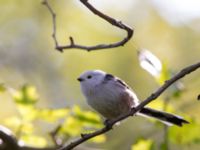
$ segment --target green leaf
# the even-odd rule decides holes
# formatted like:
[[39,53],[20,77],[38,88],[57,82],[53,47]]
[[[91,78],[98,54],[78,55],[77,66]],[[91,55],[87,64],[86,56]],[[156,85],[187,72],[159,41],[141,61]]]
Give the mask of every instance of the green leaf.
[[103,127],[102,126],[102,124],[100,116],[96,113],[90,111],[86,111],[80,110],[82,109],[78,106],[74,106],[73,109],[74,115],[77,119],[83,123],[85,124],[83,125],[89,126],[93,126],[97,128]]
[[165,100],[161,98],[160,98],[158,99],[157,100],[152,102],[148,104],[149,107],[154,108],[158,110],[163,110],[165,107],[165,111],[173,113],[175,112],[175,110],[172,104],[168,103],[166,108],[165,104]]
[[34,147],[42,148],[47,146],[48,141],[43,137],[42,136],[34,135],[30,134],[32,135],[22,135],[20,139],[21,140],[25,143],[25,145],[31,146]]
[[76,136],[80,135],[80,134],[82,130],[82,125],[80,121],[71,116],[69,116],[62,125],[62,126],[59,132],[61,133],[65,133],[71,136]]
[[23,122],[23,123],[20,128],[20,132],[24,134],[28,134],[26,135],[30,134],[28,135],[32,134],[35,128],[33,124],[29,122]]
[[38,113],[36,108],[32,105],[17,104],[17,107],[23,121],[29,121],[29,122],[34,120],[36,117]]
[[22,120],[18,117],[14,116],[12,117],[10,117],[4,120],[5,125],[12,129],[12,130],[16,132],[17,130],[18,132],[18,130],[22,124]]
[[[98,128],[102,127],[101,118],[95,113],[88,111],[83,111],[79,106],[75,106],[71,109],[72,113],[72,114],[66,118],[65,122],[62,125],[60,131],[59,129],[59,134],[63,134],[69,136],[75,137],[76,136],[80,136],[81,133],[87,134],[88,132],[90,133],[97,129]],[[103,136],[99,136],[96,138],[90,141],[97,143],[101,143],[105,141],[105,135],[101,135]]]
[[174,143],[181,144],[186,144],[197,143],[195,142],[200,143],[200,138],[199,134],[200,128],[200,124],[197,122],[193,120],[194,121],[190,120],[192,121],[188,121],[191,123],[183,126],[184,127],[179,128],[174,126],[170,128],[169,133],[170,138]]
[[143,139],[139,140],[136,144],[132,145],[132,146],[131,150],[152,150],[153,148],[153,141],[151,140],[146,140]]
[[66,118],[70,111],[70,110],[66,108],[64,109],[42,109],[38,110],[38,114],[37,118],[40,119],[41,119],[45,121],[53,123],[60,119],[65,118]]
[[29,105],[30,103],[31,105],[36,103],[38,99],[38,95],[36,91],[35,87],[29,85],[25,85],[18,91],[16,91],[12,92],[13,98],[16,102],[16,103]]
[[157,75],[156,81],[161,85],[167,80],[170,78],[170,71],[168,69],[167,65],[164,63],[162,63],[162,69],[159,75],[158,77]]
[[97,143],[102,143],[106,141],[106,136],[104,135],[100,135],[95,137],[89,140],[92,142]]

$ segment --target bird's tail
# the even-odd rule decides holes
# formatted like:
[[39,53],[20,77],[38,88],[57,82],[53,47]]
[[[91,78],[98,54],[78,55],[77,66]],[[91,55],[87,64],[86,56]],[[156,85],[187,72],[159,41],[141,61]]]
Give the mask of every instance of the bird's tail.
[[168,113],[161,111],[160,111],[146,107],[145,107],[141,109],[139,113],[139,115],[151,117],[155,118],[161,121],[162,122],[166,123],[168,125],[172,125],[183,126],[181,125],[186,124],[190,123],[182,118],[182,117]]

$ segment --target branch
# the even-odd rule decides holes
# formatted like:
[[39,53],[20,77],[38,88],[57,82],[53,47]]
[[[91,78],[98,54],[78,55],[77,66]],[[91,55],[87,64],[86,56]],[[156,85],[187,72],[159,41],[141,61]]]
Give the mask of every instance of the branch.
[[48,2],[48,0],[43,0],[42,4],[46,6],[50,13],[52,17],[53,29],[53,31],[52,36],[54,41],[55,47],[55,48],[61,52],[63,52],[64,49],[70,49],[75,48],[89,51],[96,50],[113,48],[117,47],[122,46],[130,40],[133,35],[133,29],[132,29],[120,21],[118,21],[111,17],[101,12],[91,5],[88,1],[89,0],[80,0],[82,3],[84,5],[92,12],[96,15],[103,19],[114,26],[115,26],[121,29],[126,31],[127,32],[127,36],[125,38],[118,42],[109,44],[101,44],[93,46],[88,46],[80,45],[75,43],[73,37],[69,36],[70,43],[71,44],[62,46],[58,44],[57,36],[56,35],[57,33],[56,28],[57,30],[56,21],[56,14]]
[[170,79],[166,81],[165,82],[164,84],[153,93],[147,98],[143,101],[135,108],[134,108],[128,113],[122,116],[108,122],[105,127],[92,133],[88,134],[80,135],[82,136],[78,139],[72,142],[68,145],[61,148],[58,150],[70,150],[84,142],[92,138],[105,133],[112,129],[113,125],[118,122],[127,118],[130,116],[132,116],[137,112],[139,111],[145,106],[157,98],[170,86],[177,81],[182,78],[186,75],[194,71],[199,68],[200,68],[200,62],[194,64],[183,69],[175,75]]
[[32,147],[21,145],[19,143],[16,138],[12,133],[10,130],[5,127],[0,125],[0,140],[4,141],[2,142],[4,143],[0,144],[0,149],[3,150],[53,150],[58,149],[58,146],[53,147],[49,147],[43,148]]
[[[0,139],[3,141],[2,145],[3,149],[13,149],[17,150],[19,149],[18,145],[17,140],[13,135],[11,131],[5,127],[0,125]],[[1,145],[0,147],[1,149]]]

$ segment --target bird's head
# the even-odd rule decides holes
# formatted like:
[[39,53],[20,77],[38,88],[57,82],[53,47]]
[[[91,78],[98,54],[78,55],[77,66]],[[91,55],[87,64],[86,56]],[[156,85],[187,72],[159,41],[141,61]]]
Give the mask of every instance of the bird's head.
[[86,71],[80,75],[78,79],[77,79],[80,83],[82,88],[93,88],[97,85],[101,83],[102,83],[103,79],[104,80],[106,73],[104,71],[98,70],[89,70],[91,71]]

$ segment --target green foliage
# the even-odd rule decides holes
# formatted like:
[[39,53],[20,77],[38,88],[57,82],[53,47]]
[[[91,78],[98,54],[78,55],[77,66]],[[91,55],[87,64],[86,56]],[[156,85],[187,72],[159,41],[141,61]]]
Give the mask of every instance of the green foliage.
[[[72,110],[71,115],[65,119],[64,123],[63,123],[59,132],[61,134],[65,134],[73,137],[78,136],[82,133],[86,134],[89,132],[91,132],[98,128],[101,128],[102,126],[101,120],[99,116],[96,113],[88,111],[83,111],[79,106],[75,106],[70,110]],[[91,140],[90,141],[98,143],[101,143],[105,141],[105,135],[101,135]]]
[[34,147],[38,146],[36,147],[45,147],[49,144],[46,142],[48,142],[45,137],[40,136],[32,134],[31,136],[27,134],[26,135],[22,135],[21,138],[21,140],[26,142],[26,144],[30,146]]
[[[98,128],[102,127],[101,119],[96,113],[82,110],[79,106],[74,106],[71,108],[49,109],[50,108],[38,108],[36,105],[39,99],[39,97],[35,87],[29,85],[25,85],[19,90],[10,90],[10,92],[18,110],[19,114],[8,118],[4,120],[5,125],[6,125],[14,131],[19,140],[22,140],[25,144],[36,147],[44,147],[51,144],[44,135],[37,134],[39,128],[35,127],[35,122],[40,120],[49,124],[61,124],[59,129],[54,136],[59,136],[65,139],[72,137],[80,136],[81,133],[85,133],[93,131]],[[101,135],[89,141],[99,143],[103,143],[106,139],[105,135]],[[50,136],[49,132],[55,132],[53,131],[49,131],[48,136]]]
[[153,150],[153,141],[149,139],[150,140],[141,139],[139,140],[138,141],[136,144],[132,145],[132,146],[131,150]]
[[[160,85],[164,84],[165,81],[171,78],[173,74],[171,72],[167,65],[159,60],[157,57],[150,52],[146,50],[145,51],[141,51],[139,54],[139,59],[141,67],[154,77],[155,81]],[[169,135],[167,140],[169,141],[169,140],[176,144],[187,144],[196,143],[196,142],[200,143],[200,135],[199,137],[200,125],[194,120],[189,122],[191,123],[187,125],[182,126],[184,127],[179,128],[175,126],[170,127],[167,134]],[[160,98],[156,101],[153,102],[149,104],[150,107],[155,108],[160,110],[164,109],[165,111],[175,113],[176,115],[176,111],[175,109],[170,103],[166,103],[166,99],[167,100],[174,98],[180,97],[184,90],[184,88],[183,84],[179,81],[170,87],[167,94],[165,94],[164,98]],[[139,147],[138,149],[146,149],[146,144],[148,147],[149,141],[141,141],[138,145],[136,143],[136,150],[137,150],[137,146]],[[168,150],[168,143],[165,143],[165,139],[160,145],[160,149],[164,150]],[[134,149],[135,150],[135,146]]]
[[164,63],[162,63],[162,69],[159,75],[156,79],[157,83],[160,85],[161,85],[167,80],[170,78],[170,73],[168,69],[166,64]]
[[186,126],[180,127],[182,128],[172,127],[170,129],[170,133],[169,131],[170,139],[171,141],[177,144],[185,144],[198,143],[199,145],[200,141],[200,137],[199,134],[200,128],[200,124],[194,120],[189,120],[190,124],[189,124]]
[[[45,99],[39,99],[40,103],[43,107],[54,106],[63,106],[64,101],[68,100],[67,104],[77,103],[81,104],[82,97],[75,79],[83,70],[99,68],[119,76],[124,80],[128,82],[133,89],[137,92],[139,97],[145,97],[155,90],[155,86],[138,66],[136,59],[135,53],[138,47],[147,47],[153,49],[153,52],[160,58],[167,59],[166,69],[181,68],[186,65],[198,60],[200,55],[200,34],[198,26],[199,20],[190,20],[186,23],[175,25],[167,22],[162,16],[167,11],[161,11],[161,15],[157,12],[159,6],[155,5],[155,1],[130,1],[126,4],[121,5],[122,1],[114,1],[115,7],[109,6],[110,2],[98,4],[94,2],[94,6],[98,6],[103,12],[124,21],[136,30],[132,40],[122,47],[115,48],[111,50],[96,51],[88,53],[80,50],[68,50],[61,54],[54,49],[54,44],[50,35],[52,31],[52,24],[50,16],[46,9],[40,3],[40,1],[14,0],[0,0],[1,13],[0,22],[1,23],[0,34],[1,39],[0,46],[0,70],[1,68],[0,82],[8,84],[14,88],[25,82],[34,83],[40,88],[40,91]],[[78,1],[70,0],[64,0],[60,1],[52,0],[50,2],[55,10],[57,17],[57,33],[58,40],[61,45],[69,44],[68,35],[73,36],[77,44],[89,45],[114,42],[121,40],[125,36],[124,32],[115,28],[91,13]],[[162,139],[160,129],[156,130],[151,128],[158,128],[149,124],[141,122],[134,123],[135,119],[130,119],[134,124],[121,123],[121,128],[125,131],[114,131],[109,133],[109,141],[102,146],[108,149],[116,149],[108,146],[116,144],[122,145],[127,141],[137,136],[143,135],[150,138],[154,137],[157,144]],[[177,101],[172,100],[168,105],[174,105],[173,108],[179,116],[180,106],[184,111],[197,116],[200,112],[198,102],[194,100],[194,95],[199,94],[200,80],[198,72],[188,76],[184,81],[189,87],[182,97]],[[24,119],[31,123],[38,132],[46,132],[54,130],[53,124],[56,126],[65,122],[68,117],[72,115],[72,108],[68,108],[67,117],[58,119],[51,117],[49,111],[60,110],[58,109],[37,109],[39,113],[29,119]],[[1,123],[10,118],[11,125],[16,127],[16,133],[19,133],[21,123],[26,126],[25,120],[22,123],[22,117],[17,106],[15,107],[8,94],[3,86],[4,93],[0,92],[1,99],[0,116]],[[162,109],[164,97],[169,91],[169,88],[159,99],[155,101],[155,108]],[[138,126],[144,129],[139,133],[130,133],[129,129],[136,130]],[[199,146],[196,148],[192,147],[192,142],[189,147],[182,145],[183,149],[200,149]],[[180,145],[171,145],[171,149],[175,150],[182,149]],[[124,146],[115,148],[118,150],[125,150]],[[44,126],[44,122],[49,124]],[[154,133],[148,134],[153,130]],[[51,143],[50,139],[47,143]],[[71,100],[76,98],[76,101]],[[158,85],[160,84],[155,80]],[[28,123],[27,127],[30,127]]]
[[12,92],[13,99],[15,100],[17,104],[26,105],[33,105],[38,101],[38,97],[35,87],[29,85],[25,85],[18,91],[16,91]]
[[61,108],[59,109],[38,109],[37,112],[38,112],[37,115],[37,119],[41,119],[42,120],[50,123],[54,123],[58,120],[64,118],[69,114],[70,110],[67,108]]
[[[164,84],[164,82],[172,77],[173,73],[172,75],[171,71],[166,64],[153,54],[150,51],[146,50],[142,50],[141,52],[140,50],[138,57],[141,67],[154,77],[155,81],[160,85]],[[175,83],[175,84],[171,86],[169,92],[168,91],[168,96],[173,97],[171,98],[179,97],[184,88],[183,84],[179,81]]]

